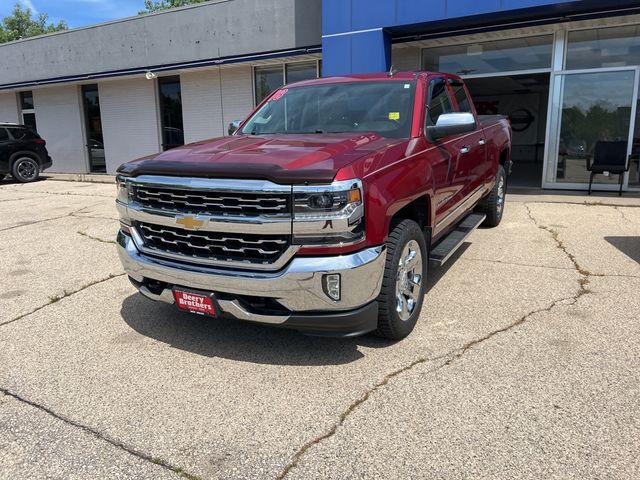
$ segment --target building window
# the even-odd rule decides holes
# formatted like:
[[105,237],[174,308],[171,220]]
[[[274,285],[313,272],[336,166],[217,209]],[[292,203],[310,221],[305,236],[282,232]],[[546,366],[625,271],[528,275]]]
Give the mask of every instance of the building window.
[[269,95],[274,91],[286,84],[312,79],[318,77],[318,62],[312,61],[310,62],[301,62],[264,66],[259,66],[254,68],[255,95],[255,101],[256,105],[263,101]]
[[162,132],[162,149],[166,150],[184,145],[183,118],[182,112],[181,85],[179,76],[160,77],[158,81],[159,87],[159,96]]
[[82,85],[82,91],[87,139],[87,146],[89,157],[89,162],[90,172],[101,173],[106,173],[105,151],[104,149],[99,97],[98,85]]
[[281,64],[276,66],[267,66],[255,67],[254,71],[255,79],[255,99],[257,105],[263,100],[271,93],[281,87],[285,83],[284,81],[283,68]]
[[20,101],[22,121],[23,124],[31,128],[32,130],[37,131],[34,102],[33,95],[31,91],[26,91],[24,92],[20,92]]
[[313,61],[314,62],[306,62],[287,64],[286,67],[286,83],[288,84],[317,78],[318,72],[317,62]]
[[597,68],[609,68],[640,65],[640,25],[604,28],[569,32],[566,60],[566,70]]
[[453,73],[460,75],[475,75],[528,70],[551,69],[553,36],[548,34],[543,36],[527,37],[503,40],[439,47],[424,49],[422,53],[422,65],[424,70]]

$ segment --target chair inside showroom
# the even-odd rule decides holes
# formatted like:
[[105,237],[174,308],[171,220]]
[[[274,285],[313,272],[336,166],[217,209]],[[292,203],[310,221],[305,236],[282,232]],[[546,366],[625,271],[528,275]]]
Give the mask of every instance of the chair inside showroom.
[[629,169],[629,159],[627,155],[627,141],[598,141],[595,146],[593,157],[587,157],[587,169],[590,173],[589,190],[588,192],[591,196],[593,179],[597,174],[615,174],[619,175],[619,186],[620,184],[619,194],[621,197],[623,187],[624,175]]

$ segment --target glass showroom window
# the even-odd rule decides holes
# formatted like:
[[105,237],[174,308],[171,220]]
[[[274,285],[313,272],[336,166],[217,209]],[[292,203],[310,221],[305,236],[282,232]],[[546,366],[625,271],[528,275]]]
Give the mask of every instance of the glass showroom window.
[[20,92],[20,101],[22,121],[23,124],[31,128],[32,130],[37,131],[34,103],[32,91],[26,91],[24,92]]
[[455,73],[459,75],[477,75],[528,70],[551,69],[553,35],[543,35],[477,43],[447,46],[424,49],[422,55],[422,61],[423,69],[429,71],[438,71]]
[[640,25],[613,27],[569,32],[566,60],[566,69],[571,70],[597,68],[611,68],[640,65]]

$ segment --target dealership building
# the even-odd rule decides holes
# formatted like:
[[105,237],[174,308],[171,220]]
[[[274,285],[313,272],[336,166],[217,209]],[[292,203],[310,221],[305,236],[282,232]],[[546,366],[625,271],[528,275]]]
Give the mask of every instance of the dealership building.
[[[614,145],[629,162],[624,189],[640,191],[640,1],[621,0],[285,0],[220,0],[7,43],[0,45],[0,121],[30,124],[45,138],[54,163],[51,171],[74,173],[113,173],[121,163],[187,143],[227,134],[228,123],[245,117],[267,94],[284,84],[321,76],[401,70],[426,70],[456,73],[465,79],[480,114],[508,114],[513,125],[513,185],[554,189],[585,189],[589,179],[588,162],[596,160],[602,145]],[[596,178],[598,190],[617,189],[617,176]]]

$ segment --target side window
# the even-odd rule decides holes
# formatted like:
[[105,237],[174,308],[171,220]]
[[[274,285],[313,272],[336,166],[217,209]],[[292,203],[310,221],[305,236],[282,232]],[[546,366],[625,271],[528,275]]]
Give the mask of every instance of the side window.
[[471,105],[463,84],[459,83],[453,83],[452,86],[454,93],[456,101],[458,105],[459,112],[468,113],[472,113]]
[[435,126],[440,115],[453,112],[453,108],[448,93],[445,80],[442,78],[437,78],[431,82],[429,90],[429,100],[427,106],[427,126]]
[[6,129],[1,127],[0,128],[0,141],[5,141],[9,140],[9,135]]
[[28,131],[29,130],[27,130],[23,128],[10,128],[10,133],[13,137],[16,140],[20,140],[24,139]]

